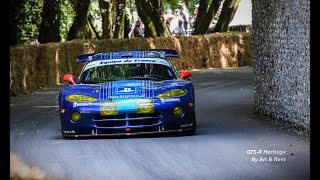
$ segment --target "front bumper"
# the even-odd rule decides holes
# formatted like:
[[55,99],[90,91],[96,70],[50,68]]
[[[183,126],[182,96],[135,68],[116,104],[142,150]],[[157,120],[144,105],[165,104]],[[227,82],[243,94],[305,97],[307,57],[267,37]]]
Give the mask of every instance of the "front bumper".
[[[60,109],[61,130],[64,137],[77,137],[100,136],[124,136],[129,135],[152,134],[167,133],[178,132],[193,131],[196,125],[195,116],[195,110],[194,103],[191,107],[189,104],[190,102],[188,99],[169,102],[163,102],[159,99],[155,100],[154,113],[145,115],[137,114],[130,110],[127,112],[123,112],[114,117],[100,116],[100,103],[96,103],[94,104],[90,103],[79,105],[78,103],[76,106],[72,103],[65,104],[64,112],[62,114]],[[177,106],[184,108],[184,114],[178,118],[173,115],[173,109]],[[82,116],[79,122],[75,122],[70,119],[70,114],[75,111],[80,112]]]
[[161,127],[159,127],[159,131],[152,131],[146,132],[140,131],[142,132],[138,132],[130,133],[132,132],[124,133],[118,133],[98,134],[97,131],[93,131],[93,133],[91,134],[66,134],[62,135],[65,137],[76,137],[74,138],[81,137],[103,137],[126,136],[130,136],[141,135],[158,134],[175,133],[192,132],[193,132],[193,128],[178,129],[174,130],[168,130],[160,131]]

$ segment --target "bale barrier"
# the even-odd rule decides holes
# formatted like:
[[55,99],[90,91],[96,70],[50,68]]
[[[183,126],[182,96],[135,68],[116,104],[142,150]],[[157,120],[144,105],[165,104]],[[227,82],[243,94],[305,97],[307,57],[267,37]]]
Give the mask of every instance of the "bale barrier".
[[252,39],[251,33],[233,33],[217,33],[205,35],[191,36],[162,37],[150,38],[113,39],[99,40],[76,40],[60,43],[50,43],[37,45],[19,46],[14,46],[10,47],[10,95],[15,96],[28,94],[34,91],[40,90],[43,88],[55,85],[61,85],[63,82],[63,76],[68,73],[78,76],[84,64],[76,64],[76,58],[80,55],[93,52],[104,52],[122,50],[155,49],[173,49],[178,51],[180,55],[180,59],[170,59],[177,70],[207,69],[212,68],[224,68],[248,66],[252,66],[252,55],[251,51]]

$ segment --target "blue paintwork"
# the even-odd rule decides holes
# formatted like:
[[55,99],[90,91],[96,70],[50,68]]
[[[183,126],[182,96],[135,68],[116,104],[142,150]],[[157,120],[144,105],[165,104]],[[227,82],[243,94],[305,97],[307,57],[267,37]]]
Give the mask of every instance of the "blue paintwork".
[[[62,136],[67,137],[109,135],[123,135],[145,133],[153,133],[177,131],[194,131],[196,123],[195,110],[195,99],[194,88],[191,80],[185,80],[175,79],[173,80],[164,80],[160,81],[146,80],[129,80],[113,81],[97,84],[78,84],[72,85],[68,84],[60,90],[59,97],[59,105]],[[137,108],[136,102],[142,99],[152,99],[155,113],[150,115],[143,115],[141,116],[136,114]],[[100,116],[100,108],[101,102],[112,101],[117,102],[118,106],[118,115],[113,117]],[[98,99],[94,102],[70,102],[64,98],[71,94],[79,94],[91,96]],[[160,98],[155,97],[159,94],[174,89],[183,89],[187,91],[186,95],[180,97]],[[176,106],[181,106],[184,110],[184,114],[180,117],[173,116],[173,110]],[[81,118],[79,122],[72,121],[70,117],[73,111],[80,111]],[[189,106],[189,103],[193,103],[193,106]],[[62,108],[66,111],[61,112]]]

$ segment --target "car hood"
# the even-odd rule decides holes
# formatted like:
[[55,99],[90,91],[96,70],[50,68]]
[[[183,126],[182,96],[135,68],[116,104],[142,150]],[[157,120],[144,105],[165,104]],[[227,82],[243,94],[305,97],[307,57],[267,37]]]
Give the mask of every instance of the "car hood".
[[124,80],[122,81],[114,81],[98,84],[78,84],[70,86],[65,87],[63,91],[67,94],[82,94],[92,96],[97,98],[100,100],[114,100],[127,99],[148,98],[152,98],[161,93],[173,89],[180,89],[185,87],[186,83],[190,83],[190,81],[180,80],[167,80],[163,81],[141,80]]

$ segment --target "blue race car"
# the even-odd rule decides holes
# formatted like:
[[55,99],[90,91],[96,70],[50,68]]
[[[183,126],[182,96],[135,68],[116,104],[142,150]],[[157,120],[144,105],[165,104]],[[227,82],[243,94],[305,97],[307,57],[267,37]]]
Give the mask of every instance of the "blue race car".
[[177,132],[185,132],[190,134],[194,134],[196,127],[195,104],[195,95],[190,72],[184,71],[179,74],[167,57],[179,57],[178,52],[174,50],[164,49],[151,49],[147,50],[136,50],[95,53],[83,55],[77,58],[77,63],[85,62],[85,64],[79,76],[75,78],[72,74],[66,74],[63,78],[68,84],[60,90],[59,97],[59,107],[61,126],[61,132],[63,137],[104,136],[146,134]]

